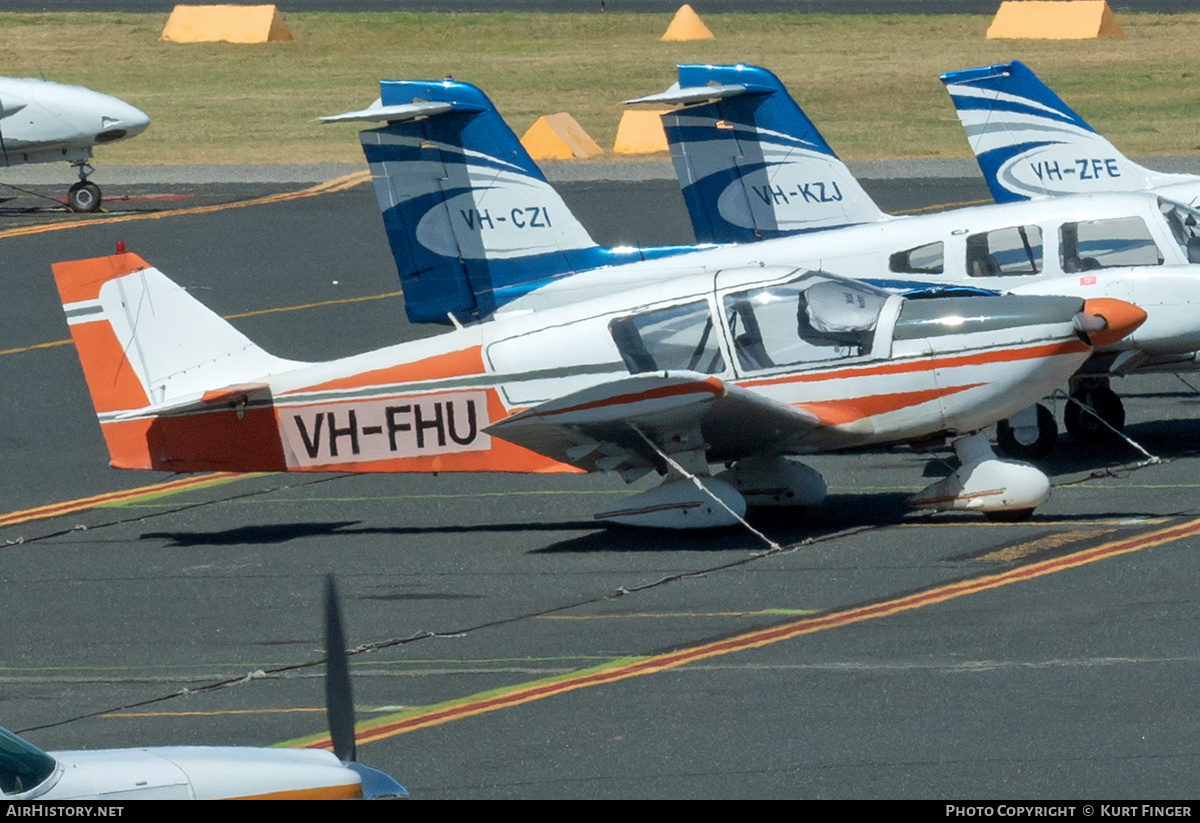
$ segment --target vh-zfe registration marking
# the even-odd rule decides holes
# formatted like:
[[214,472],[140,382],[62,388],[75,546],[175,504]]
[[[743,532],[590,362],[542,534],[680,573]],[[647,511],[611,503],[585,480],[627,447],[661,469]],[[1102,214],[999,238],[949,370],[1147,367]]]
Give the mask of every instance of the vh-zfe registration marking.
[[453,453],[490,449],[490,437],[482,430],[488,425],[486,393],[468,392],[374,401],[335,403],[304,407],[300,410],[280,409],[280,421],[289,466],[309,467]]

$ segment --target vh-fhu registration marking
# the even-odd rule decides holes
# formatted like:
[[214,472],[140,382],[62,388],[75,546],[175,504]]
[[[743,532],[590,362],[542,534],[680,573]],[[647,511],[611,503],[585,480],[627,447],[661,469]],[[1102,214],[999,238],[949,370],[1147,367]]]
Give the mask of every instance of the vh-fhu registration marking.
[[374,401],[331,403],[304,407],[298,410],[280,409],[279,416],[288,466],[309,467],[454,453],[490,449],[490,437],[483,430],[488,424],[486,393],[464,392]]

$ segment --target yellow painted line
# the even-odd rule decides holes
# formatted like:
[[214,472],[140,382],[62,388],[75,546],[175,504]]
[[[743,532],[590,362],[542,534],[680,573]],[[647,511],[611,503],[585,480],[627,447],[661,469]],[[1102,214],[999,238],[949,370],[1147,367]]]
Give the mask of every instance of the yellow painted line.
[[297,191],[274,194],[237,202],[146,213],[114,215],[47,224],[17,227],[0,231],[0,239],[69,230],[84,227],[172,217],[213,213],[226,210],[306,198],[346,190],[370,180],[370,172],[365,170],[347,175]]
[[[1005,528],[1067,526],[1079,527],[1081,523],[1077,520],[1056,521],[1052,520],[1040,520],[1023,523],[1006,523],[981,519],[944,522],[915,522],[898,524],[902,528],[945,528],[970,527]],[[1126,518],[1118,519],[1112,518],[1089,520],[1086,525],[1100,526],[1107,525],[1126,526],[1139,525],[1156,525],[1167,522],[1168,518],[1161,517],[1151,518]]]
[[392,292],[349,298],[335,299],[291,306],[257,310],[234,314],[225,315],[224,319],[235,319],[321,307],[357,303],[403,296],[403,291],[398,290]]
[[27,346],[0,350],[0,356],[11,354],[24,352],[32,350],[56,347],[70,344],[72,341],[68,339],[63,339],[44,343],[34,344]]
[[248,474],[229,472],[217,472],[188,477],[128,490],[107,493],[8,513],[0,516],[0,527],[53,517],[102,506],[119,505],[138,500],[145,500],[189,490],[209,487],[263,474]]
[[1097,538],[1112,533],[1115,529],[1095,529],[1093,530],[1075,530],[1046,536],[991,552],[974,558],[975,562],[1008,562],[1024,559],[1032,555],[1085,540]]
[[[370,180],[370,171],[361,171],[340,177],[305,189],[225,204],[219,204],[151,213],[91,218],[62,223],[20,227],[0,231],[0,238],[31,235],[95,225],[179,216],[212,213],[218,211],[299,199],[347,190]],[[323,306],[395,297],[403,293],[397,291],[383,294],[241,313],[225,316],[230,319]],[[73,342],[67,339],[0,350],[0,356],[66,345]]]
[[[335,299],[304,304],[243,312],[224,316],[224,320],[235,319],[314,308],[371,301],[399,297],[403,295],[403,291],[397,291],[357,297]],[[22,347],[0,350],[0,356],[72,344],[69,338],[45,343],[34,344]]]
[[[564,693],[665,671],[719,656],[763,647],[802,636],[886,617],[1021,582],[1136,551],[1173,542],[1200,534],[1200,518],[1176,525],[1109,542],[1099,546],[1005,571],[937,585],[911,594],[828,613],[658,655],[622,658],[590,669],[487,692],[434,706],[406,711],[358,724],[356,738],[360,744],[376,741],[470,717],[517,706]],[[331,748],[328,733],[278,744],[293,747]]]

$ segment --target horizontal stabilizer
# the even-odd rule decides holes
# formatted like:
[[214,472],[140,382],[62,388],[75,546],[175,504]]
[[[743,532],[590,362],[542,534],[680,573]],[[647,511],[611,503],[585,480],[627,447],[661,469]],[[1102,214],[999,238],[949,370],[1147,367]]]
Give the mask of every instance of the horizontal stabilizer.
[[198,397],[183,398],[167,403],[157,405],[150,409],[138,409],[112,415],[112,420],[119,420],[143,417],[150,413],[156,416],[184,415],[227,407],[234,409],[244,409],[253,402],[257,406],[269,406],[271,399],[270,386],[265,383],[245,383],[205,392]]
[[746,84],[716,84],[683,88],[676,83],[663,92],[625,101],[625,105],[650,104],[688,105],[736,96],[747,93],[770,93],[769,89],[756,89],[752,91]]
[[383,106],[378,99],[375,104],[367,109],[318,118],[324,123],[347,122],[402,122],[463,109],[462,107],[456,109],[452,104],[444,102],[416,102],[408,104]]

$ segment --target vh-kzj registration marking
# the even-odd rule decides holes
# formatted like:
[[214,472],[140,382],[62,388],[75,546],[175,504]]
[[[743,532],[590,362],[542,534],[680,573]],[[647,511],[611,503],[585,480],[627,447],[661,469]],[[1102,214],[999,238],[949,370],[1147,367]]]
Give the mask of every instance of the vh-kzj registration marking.
[[464,392],[373,401],[333,403],[304,407],[298,410],[280,409],[279,414],[288,466],[307,467],[435,455],[490,449],[490,437],[482,430],[488,425],[486,393]]

